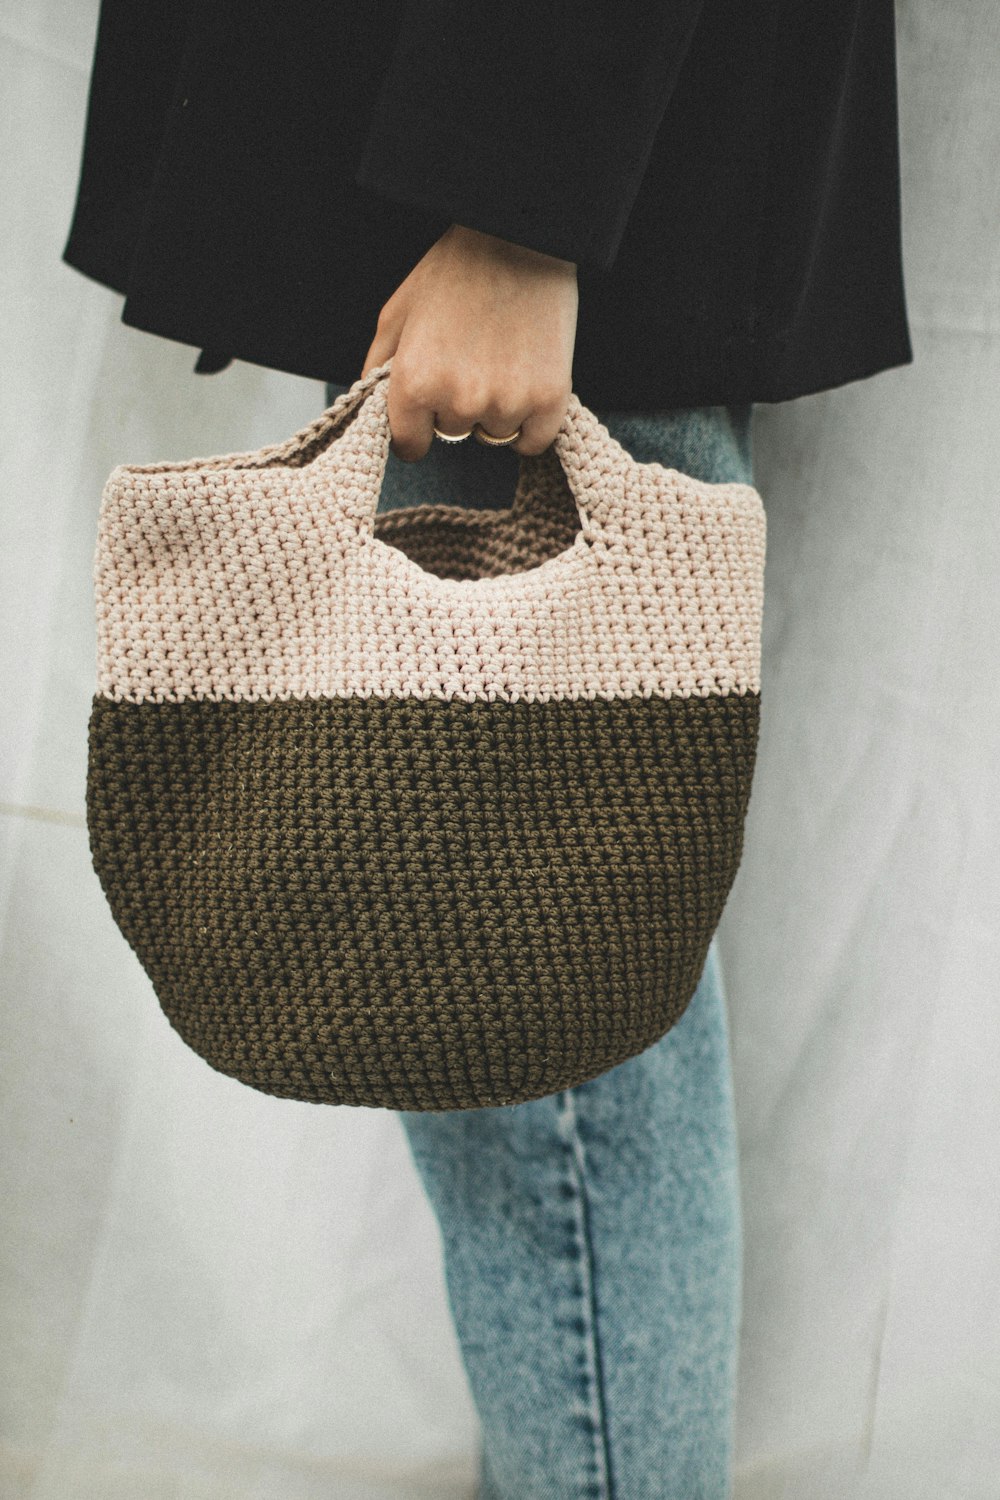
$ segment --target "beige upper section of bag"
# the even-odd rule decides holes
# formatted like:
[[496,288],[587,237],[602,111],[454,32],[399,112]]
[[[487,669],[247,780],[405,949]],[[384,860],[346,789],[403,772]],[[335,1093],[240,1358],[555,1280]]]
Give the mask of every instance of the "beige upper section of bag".
[[287,442],[252,453],[113,470],[103,492],[95,569],[99,693],[131,702],[329,697],[355,695],[517,700],[759,692],[766,521],[760,495],[747,484],[707,484],[656,464],[637,463],[574,394],[553,448],[522,463],[513,509],[488,512],[435,504],[374,515],[388,450],[385,364],[342,395],[326,414]]

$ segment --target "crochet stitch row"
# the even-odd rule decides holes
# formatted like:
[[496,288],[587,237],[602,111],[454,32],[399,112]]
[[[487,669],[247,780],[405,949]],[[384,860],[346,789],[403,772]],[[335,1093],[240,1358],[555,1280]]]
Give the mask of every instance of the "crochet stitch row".
[[97,697],[91,721],[88,815],[94,861],[116,920],[150,976],[165,1015],[182,1038],[213,1068],[265,1093],[317,1103],[439,1110],[512,1104],[582,1082],[651,1045],[680,1018],[695,989],[741,856],[757,736],[759,699],[749,695],[504,703],[354,698],[324,701],[128,704]]
[[315,423],[281,448],[179,465],[117,468],[105,488],[97,552],[98,691],[124,701],[255,700],[362,695],[504,700],[758,692],[765,530],[761,498],[750,485],[702,483],[658,464],[638,464],[575,398],[553,450],[522,463],[517,495],[510,511],[424,506],[374,517],[386,441],[385,385],[369,376],[370,399],[358,408],[335,402],[322,440]]

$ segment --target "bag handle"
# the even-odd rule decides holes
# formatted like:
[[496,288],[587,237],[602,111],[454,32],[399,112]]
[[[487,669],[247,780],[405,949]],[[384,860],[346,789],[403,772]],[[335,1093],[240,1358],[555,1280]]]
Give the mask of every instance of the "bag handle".
[[[309,483],[334,494],[338,509],[360,528],[371,531],[390,447],[390,433],[387,404],[391,357],[341,394],[323,416],[289,442],[284,456],[296,463]],[[540,455],[520,455],[521,473],[517,488],[520,496],[534,465],[543,466],[554,450],[578,507],[585,532],[604,525],[625,508],[628,473],[636,462],[573,391],[554,443]]]

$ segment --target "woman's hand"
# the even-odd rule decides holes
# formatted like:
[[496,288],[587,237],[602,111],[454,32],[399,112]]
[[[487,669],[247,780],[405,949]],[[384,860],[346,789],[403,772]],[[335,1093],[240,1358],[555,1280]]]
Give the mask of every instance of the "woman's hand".
[[523,454],[538,454],[550,445],[561,425],[571,391],[578,302],[576,264],[455,224],[426,253],[382,308],[361,376],[392,357],[388,394],[388,412],[393,452],[409,462],[423,457],[432,443],[434,425],[446,433],[465,433],[478,422],[489,435],[504,436],[521,426],[521,438],[510,447]]

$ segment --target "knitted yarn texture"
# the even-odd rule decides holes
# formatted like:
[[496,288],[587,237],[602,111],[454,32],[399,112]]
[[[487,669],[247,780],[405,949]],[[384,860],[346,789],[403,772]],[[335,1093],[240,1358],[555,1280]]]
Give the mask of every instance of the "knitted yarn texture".
[[104,486],[95,563],[99,677],[90,720],[87,807],[93,861],[115,919],[145,968],[171,1026],[210,1066],[264,1092],[311,1102],[441,1110],[519,1103],[587,1080],[646,1048],[678,1021],[693,993],[740,861],[758,738],[765,523],[761,497],[747,484],[713,485],[631,457],[574,394],[552,448],[522,460],[510,510],[427,505],[375,515],[388,449],[388,360],[287,442],[250,453],[115,469]]

